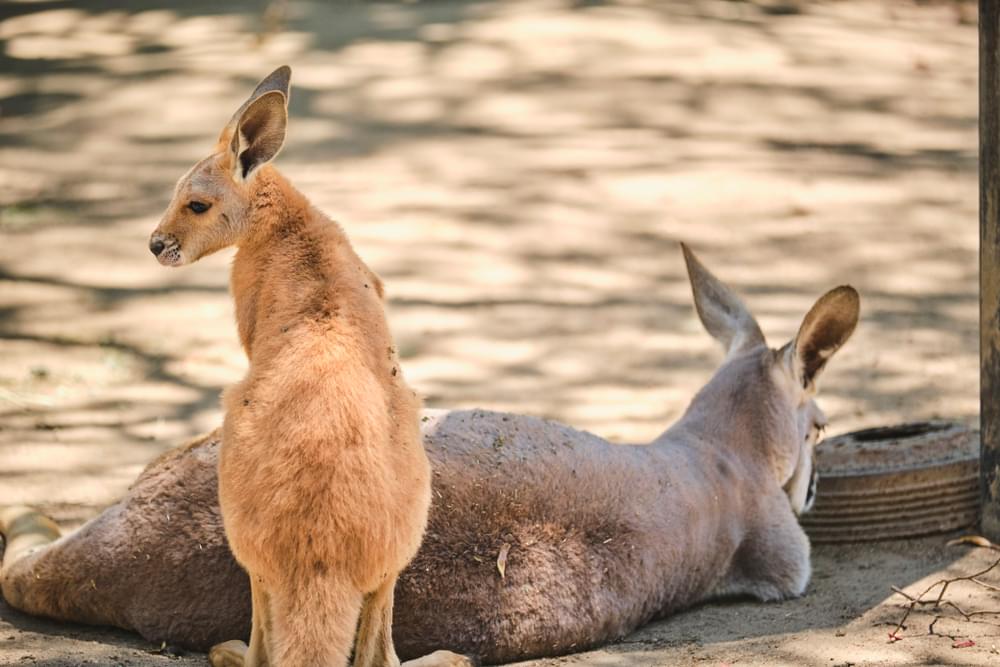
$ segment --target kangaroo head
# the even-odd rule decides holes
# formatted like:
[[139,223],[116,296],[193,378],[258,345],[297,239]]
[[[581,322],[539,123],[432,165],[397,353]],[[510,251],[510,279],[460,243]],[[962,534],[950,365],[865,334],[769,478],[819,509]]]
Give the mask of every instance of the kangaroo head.
[[682,244],[697,312],[704,326],[725,348],[726,358],[711,380],[693,401],[689,410],[703,413],[702,421],[713,435],[732,446],[748,449],[753,457],[761,457],[787,495],[793,510],[798,514],[811,508],[815,493],[814,448],[822,429],[826,427],[826,418],[814,400],[818,377],[829,359],[847,340],[855,329],[859,315],[859,295],[851,286],[839,286],[823,295],[806,314],[794,339],[778,349],[769,348],[754,317],[735,293],[718,279]]
[[273,72],[261,82],[224,128],[212,153],[194,165],[177,183],[171,202],[150,239],[149,248],[164,266],[181,266],[226,247],[237,243],[247,228],[261,169],[277,155],[284,141],[291,69],[284,65]]

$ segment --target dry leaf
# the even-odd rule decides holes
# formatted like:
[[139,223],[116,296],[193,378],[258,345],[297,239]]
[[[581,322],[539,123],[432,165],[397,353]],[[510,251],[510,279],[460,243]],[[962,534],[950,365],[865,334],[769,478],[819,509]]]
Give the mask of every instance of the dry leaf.
[[977,535],[966,535],[950,540],[946,544],[946,546],[965,545],[970,545],[980,547],[988,548],[996,550],[1000,550],[1000,547],[984,537]]
[[507,558],[510,549],[510,545],[506,543],[502,544],[496,563],[499,572],[502,579],[505,577],[505,573]]

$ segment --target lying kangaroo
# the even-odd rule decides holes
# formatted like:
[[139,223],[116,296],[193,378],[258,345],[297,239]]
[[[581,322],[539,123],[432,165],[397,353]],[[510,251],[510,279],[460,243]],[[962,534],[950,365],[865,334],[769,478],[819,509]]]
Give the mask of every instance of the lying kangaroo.
[[240,340],[250,362],[245,378],[224,392],[225,417],[218,457],[218,496],[225,533],[232,552],[251,577],[252,627],[248,652],[238,643],[212,649],[213,665],[318,667],[346,664],[353,650],[355,666],[398,665],[391,637],[393,593],[398,575],[418,550],[430,503],[430,470],[419,432],[419,400],[403,379],[384,314],[380,279],[356,255],[342,229],[316,209],[269,164],[284,144],[291,70],[283,66],[264,79],[222,132],[213,151],[179,180],[165,215],[150,238],[150,248],[163,266],[182,266],[229,245],[237,246],[231,281]]
[[[427,414],[422,428],[433,471],[433,499],[428,528],[421,549],[400,578],[396,590],[394,637],[401,656],[416,656],[441,646],[494,663],[580,651],[620,638],[650,620],[713,597],[746,594],[766,601],[801,596],[810,577],[809,544],[795,517],[812,503],[814,444],[825,419],[813,400],[816,377],[857,325],[858,293],[846,286],[829,291],[808,312],[795,339],[779,349],[769,349],[756,322],[741,300],[684,249],[698,315],[708,331],[724,345],[727,358],[674,426],[646,446],[615,446],[593,435],[537,418],[476,410]],[[0,518],[8,543],[3,565],[3,592],[10,604],[27,612],[66,620],[113,625],[136,630],[149,639],[205,648],[222,638],[248,635],[250,598],[245,577],[227,551],[215,495],[219,435],[217,431],[169,452],[148,466],[123,500],[73,534],[53,541],[58,533],[50,521],[26,508],[12,509]]]

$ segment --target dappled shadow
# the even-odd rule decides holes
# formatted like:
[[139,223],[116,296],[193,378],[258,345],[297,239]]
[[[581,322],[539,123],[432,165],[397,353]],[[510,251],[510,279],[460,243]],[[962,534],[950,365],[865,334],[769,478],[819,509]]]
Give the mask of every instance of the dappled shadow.
[[943,548],[944,539],[934,538],[855,545],[823,545],[816,547],[812,557],[813,577],[805,595],[799,599],[767,604],[752,600],[735,600],[704,605],[651,625],[634,634],[614,650],[630,652],[679,643],[725,643],[765,636],[784,635],[813,630],[829,630],[840,628],[855,619],[860,619],[892,595],[891,585],[906,588],[932,574],[950,566],[964,555],[961,550]]
[[[208,428],[219,419],[215,397],[244,367],[231,322],[224,255],[172,273],[156,266],[143,247],[176,178],[202,154],[256,79],[279,61],[294,64],[289,142],[278,163],[316,203],[344,224],[364,256],[387,281],[393,324],[409,377],[435,407],[486,405],[555,417],[621,440],[648,440],[676,416],[719,358],[692,316],[676,240],[685,239],[746,296],[775,345],[787,340],[816,296],[848,280],[863,294],[863,323],[823,384],[834,430],[912,418],[975,416],[975,158],[974,29],[950,26],[947,12],[913,8],[895,13],[823,6],[776,18],[747,3],[668,2],[651,5],[434,2],[417,5],[292,3],[279,31],[261,35],[262,17],[240,3],[146,2],[140,10],[119,0],[78,4],[47,2],[3,6],[0,57],[6,82],[1,90],[0,223],[7,241],[0,250],[0,333],[14,361],[0,369],[0,392],[22,413],[45,422],[62,408],[118,403],[128,425],[137,406],[154,403],[161,412],[129,435],[161,442]],[[136,382],[150,385],[134,398],[121,398]]]
[[[32,658],[23,660],[37,667],[77,667],[82,664],[105,665],[134,665],[133,659],[140,658],[144,665],[170,665],[174,667],[197,666],[201,667],[207,663],[204,654],[183,651],[175,647],[153,646],[136,635],[114,629],[53,622],[24,614],[10,607],[0,597],[0,615],[9,626],[34,635],[35,646],[25,645],[25,654]],[[67,640],[86,642],[92,647],[84,659],[75,654],[52,658],[32,656],[32,651],[40,652],[45,642]]]

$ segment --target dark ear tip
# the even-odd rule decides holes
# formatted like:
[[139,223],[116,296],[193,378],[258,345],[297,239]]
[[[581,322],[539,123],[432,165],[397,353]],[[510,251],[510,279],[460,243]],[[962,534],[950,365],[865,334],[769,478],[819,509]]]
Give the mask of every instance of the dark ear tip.
[[691,273],[693,267],[701,265],[696,256],[689,246],[684,242],[679,242],[680,246],[689,274]]
[[856,314],[860,311],[860,296],[856,289],[850,285],[842,285],[830,291],[830,296],[835,299]]
[[291,68],[287,65],[282,65],[276,69],[266,77],[262,81],[255,92],[259,93],[267,91],[275,91],[283,93],[287,96],[290,85],[291,73]]

